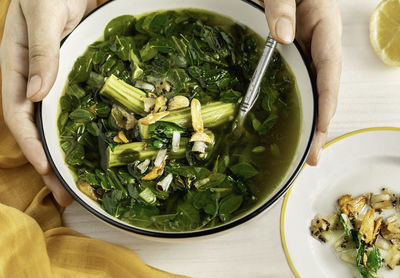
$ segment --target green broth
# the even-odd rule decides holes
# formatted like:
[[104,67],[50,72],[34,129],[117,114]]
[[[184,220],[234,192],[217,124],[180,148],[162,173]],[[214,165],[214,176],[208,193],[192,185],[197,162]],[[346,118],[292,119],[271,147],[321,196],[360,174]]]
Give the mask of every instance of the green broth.
[[[65,154],[65,159],[75,177],[79,189],[93,199],[97,200],[106,212],[136,226],[155,230],[180,232],[208,228],[220,225],[250,211],[262,202],[277,188],[292,162],[298,144],[301,121],[300,101],[295,78],[288,65],[277,50],[263,81],[260,96],[245,123],[246,133],[232,144],[229,132],[240,101],[246,90],[262,49],[264,40],[250,29],[224,16],[202,10],[184,9],[176,11],[160,11],[139,16],[121,16],[111,21],[107,26],[103,38],[89,46],[87,51],[76,61],[61,99],[58,123],[61,147]],[[215,144],[208,144],[204,154],[198,154],[189,140],[193,134],[192,121],[189,108],[172,111],[164,118],[149,125],[143,123],[143,119],[149,112],[144,112],[143,99],[164,96],[168,103],[177,95],[186,97],[190,103],[197,98],[201,103],[203,120],[207,136],[214,138]],[[144,180],[155,167],[156,156],[160,149],[166,149],[169,156],[162,174],[151,180]],[[173,131],[180,133],[181,143],[177,152],[173,153],[171,144]],[[164,189],[159,183],[168,179],[169,174],[172,180]],[[119,111],[121,119],[116,118],[114,111]],[[152,162],[144,169],[147,158]],[[127,126],[129,118],[132,124],[133,128]]]

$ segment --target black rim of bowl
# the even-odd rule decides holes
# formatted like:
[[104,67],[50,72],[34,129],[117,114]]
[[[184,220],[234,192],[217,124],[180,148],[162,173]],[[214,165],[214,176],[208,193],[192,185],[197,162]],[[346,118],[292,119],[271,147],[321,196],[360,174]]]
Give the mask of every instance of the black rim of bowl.
[[[76,201],[90,212],[105,222],[121,229],[141,235],[159,238],[188,238],[204,236],[221,232],[239,225],[253,218],[274,204],[290,187],[293,182],[301,171],[311,148],[315,133],[318,110],[318,98],[315,79],[310,66],[310,62],[301,48],[298,42],[295,39],[294,43],[303,60],[308,72],[312,87],[314,106],[314,111],[312,127],[305,153],[301,159],[299,164],[284,186],[267,201],[250,213],[225,224],[204,230],[181,232],[164,232],[152,230],[147,230],[132,226],[128,224],[118,222],[97,211],[88,204],[73,191],[64,179],[58,170],[53,160],[48,147],[44,133],[42,113],[42,102],[38,103],[38,123],[40,135],[45,152],[51,166],[64,188],[73,196]],[[76,28],[90,15],[115,0],[109,0],[96,8],[83,18]],[[264,8],[250,0],[241,0],[257,9],[261,12],[264,12]],[[67,36],[61,41],[61,47],[66,39],[69,37]]]

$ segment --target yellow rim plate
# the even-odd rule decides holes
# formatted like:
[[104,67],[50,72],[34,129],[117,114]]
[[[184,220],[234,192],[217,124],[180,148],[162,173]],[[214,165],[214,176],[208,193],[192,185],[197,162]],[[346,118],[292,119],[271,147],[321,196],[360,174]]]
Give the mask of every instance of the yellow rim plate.
[[[294,264],[289,253],[286,241],[285,234],[285,219],[287,204],[291,193],[293,188],[296,184],[297,179],[299,179],[302,175],[303,170],[308,166],[305,165],[299,175],[299,176],[288,191],[285,196],[281,210],[280,225],[281,241],[283,249],[289,265],[291,269],[295,276],[299,278],[301,277]],[[352,136],[360,134],[369,132],[386,131],[393,131],[400,132],[400,128],[394,127],[375,127],[373,128],[368,128],[355,131],[348,133],[337,138],[327,143],[324,147],[324,149],[342,140]],[[328,245],[326,248],[330,248]]]

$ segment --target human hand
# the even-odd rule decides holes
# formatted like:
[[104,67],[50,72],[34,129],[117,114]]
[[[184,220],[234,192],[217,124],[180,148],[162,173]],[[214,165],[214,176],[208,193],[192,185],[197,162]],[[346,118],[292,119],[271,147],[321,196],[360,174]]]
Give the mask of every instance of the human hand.
[[311,59],[312,63],[312,67],[316,75],[316,84],[319,97],[318,102],[319,113],[316,133],[310,154],[307,161],[308,165],[316,165],[318,161],[321,151],[325,143],[330,122],[336,110],[341,69],[341,58],[342,54],[341,43],[342,28],[340,14],[336,0],[264,0],[266,15],[271,34],[279,42],[285,44],[291,43],[295,36],[303,50]]
[[0,51],[0,63],[2,71],[2,93],[3,113],[5,121],[27,159],[42,176],[45,183],[51,191],[59,204],[64,206],[72,203],[72,198],[58,181],[47,160],[34,119],[34,103],[42,100],[48,93],[57,76],[60,40],[70,33],[79,22],[85,13],[95,7],[97,1],[91,0],[13,0],[10,4]]

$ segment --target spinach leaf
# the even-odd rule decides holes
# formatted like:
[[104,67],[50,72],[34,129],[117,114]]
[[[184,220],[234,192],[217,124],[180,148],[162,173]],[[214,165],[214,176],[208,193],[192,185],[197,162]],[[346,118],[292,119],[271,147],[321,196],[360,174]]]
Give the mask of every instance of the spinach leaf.
[[243,197],[240,195],[232,194],[225,197],[225,198],[221,200],[219,208],[219,215],[222,221],[224,222],[228,220],[231,216],[232,213],[239,209],[243,201]]
[[140,51],[140,55],[143,62],[146,62],[152,59],[157,55],[158,51],[149,41]]
[[209,191],[202,191],[197,193],[193,198],[193,206],[198,209],[200,210],[202,209],[206,213],[212,216],[216,215],[218,211],[218,201],[217,194],[212,192],[208,190]]
[[201,191],[216,187],[222,185],[226,178],[226,175],[221,173],[211,173],[208,177],[203,179],[196,182],[196,187]]
[[233,176],[228,176],[228,181],[232,183],[234,188],[235,192],[245,197],[247,197],[252,200],[256,200],[256,196],[255,196],[247,185],[241,179],[232,177]]
[[84,147],[80,144],[76,144],[76,146],[67,154],[65,159],[68,164],[72,166],[78,166],[82,164],[85,157],[85,152]]
[[84,170],[83,174],[85,178],[90,185],[94,187],[96,187],[100,186],[99,180],[97,178],[96,174],[95,174],[92,172],[85,170]]
[[206,168],[202,167],[190,166],[168,166],[167,164],[166,168],[167,172],[171,173],[174,175],[179,175],[188,178],[192,178],[201,179],[205,178],[210,175],[210,171]]
[[109,117],[111,110],[111,106],[109,104],[102,102],[98,102],[100,103],[96,103],[93,108],[94,108],[95,114],[100,117],[105,118]]
[[65,112],[70,112],[79,106],[79,100],[74,96],[69,95],[65,94],[60,99],[60,106],[62,111]]
[[118,35],[118,36],[133,35],[135,32],[135,27],[136,19],[134,16],[130,15],[122,15],[111,20],[107,25],[104,31],[104,40],[108,40]]
[[137,31],[142,33],[153,34],[159,34],[159,35],[163,34],[164,29],[167,24],[169,20],[169,18],[168,14],[164,13],[159,13],[155,12],[143,17],[138,20],[135,26]]
[[105,193],[102,198],[101,203],[105,211],[114,216],[117,208],[118,202],[112,194],[112,193]]
[[260,135],[264,135],[268,133],[275,125],[278,120],[278,115],[274,114],[270,114],[264,122],[258,127],[257,131]]
[[158,148],[162,148],[169,147],[171,144],[172,139],[173,135],[173,132],[180,132],[182,137],[183,136],[188,136],[188,135],[185,128],[182,128],[175,124],[170,122],[159,121],[155,123],[150,125],[149,126],[149,132],[151,133],[151,137],[148,141],[148,143],[154,147]]
[[176,219],[178,220],[179,224],[180,227],[186,230],[191,230],[197,228],[200,224],[200,217],[199,210],[195,208],[192,204],[191,198],[190,197],[185,199],[185,201],[178,204],[177,207],[177,215]]
[[262,108],[266,111],[271,112],[273,108],[273,106],[279,97],[279,93],[278,90],[269,87],[269,85],[264,82],[262,86],[261,87],[261,92],[263,96],[262,99]]
[[66,92],[66,94],[74,97],[79,100],[80,99],[85,96],[86,93],[85,92],[80,86],[76,84],[73,84],[69,86]]
[[222,68],[214,68],[209,64],[205,64],[201,66],[192,66],[188,68],[188,71],[191,76],[198,81],[201,86],[205,89],[216,92],[217,91],[225,90],[229,88],[232,77],[228,71]]
[[160,121],[155,122],[157,123],[151,124],[149,126],[149,131],[163,137],[170,138],[172,138],[174,132],[179,132],[184,133],[187,131],[186,128],[183,128],[174,123],[170,122]]
[[62,112],[59,117],[57,122],[57,126],[60,131],[62,131],[64,127],[68,120],[69,115],[68,112]]
[[116,36],[115,38],[115,42],[112,44],[110,46],[111,51],[115,53],[120,59],[124,61],[128,61],[130,58],[130,53],[134,47],[134,42],[131,37]]
[[167,79],[173,86],[173,92],[176,94],[180,93],[182,90],[187,89],[191,86],[193,86],[197,84],[193,84],[192,80],[188,75],[185,70],[181,69],[170,69],[167,74]]
[[87,122],[86,128],[88,132],[92,135],[97,137],[98,135],[99,137],[99,131],[98,124],[95,122],[89,122],[88,124]]
[[242,96],[243,95],[239,92],[232,90],[234,89],[229,89],[229,90],[222,92],[220,96],[221,96],[221,101],[225,102],[238,103]]
[[69,118],[74,121],[77,122],[82,123],[89,122],[95,119],[96,117],[93,113],[86,109],[79,108],[70,113]]
[[250,163],[246,162],[240,162],[230,167],[230,170],[236,175],[245,179],[247,179],[251,178],[255,176],[259,173]]
[[175,48],[174,44],[171,40],[164,37],[158,36],[150,39],[149,44],[152,45],[153,48],[162,53],[171,53]]
[[95,89],[96,91],[100,89],[104,84],[104,78],[102,75],[98,74],[97,73],[92,71],[89,76],[89,78],[87,81],[87,85],[91,88]]
[[93,52],[88,52],[81,56],[76,60],[76,61],[72,70],[69,75],[69,81],[75,83],[79,83],[87,81],[89,77],[92,70],[93,63],[92,62],[93,56]]

